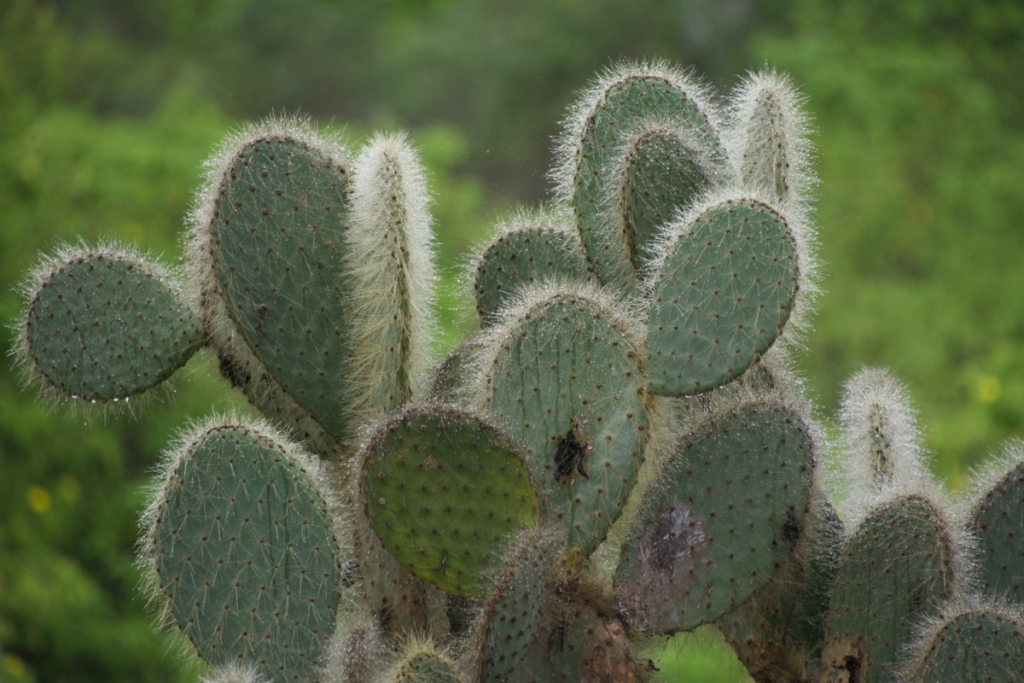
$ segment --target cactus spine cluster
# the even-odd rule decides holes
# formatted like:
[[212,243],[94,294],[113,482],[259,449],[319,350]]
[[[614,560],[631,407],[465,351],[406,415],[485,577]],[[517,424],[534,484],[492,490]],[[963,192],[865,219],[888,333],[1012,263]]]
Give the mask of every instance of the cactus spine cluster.
[[666,64],[625,64],[602,74],[569,112],[558,147],[555,196],[545,209],[519,212],[499,225],[469,272],[481,328],[432,370],[429,361],[433,269],[427,192],[416,154],[401,135],[378,135],[356,156],[297,119],[274,119],[234,134],[209,163],[187,236],[187,269],[177,274],[122,246],[68,247],[44,261],[29,278],[17,357],[28,382],[57,399],[103,407],[148,395],[202,348],[216,355],[221,373],[266,419],[208,419],[171,446],[144,519],[140,562],[162,620],[209,666],[207,681],[321,681],[355,683],[642,682],[659,675],[636,649],[645,640],[710,625],[719,628],[757,681],[1007,681],[1024,679],[1024,452],[1017,444],[978,483],[974,502],[955,505],[928,473],[906,391],[884,370],[864,370],[848,383],[840,417],[844,492],[824,486],[825,436],[788,362],[817,290],[808,191],[813,182],[800,99],[787,79],[771,72],[752,75],[723,104],[706,86]]

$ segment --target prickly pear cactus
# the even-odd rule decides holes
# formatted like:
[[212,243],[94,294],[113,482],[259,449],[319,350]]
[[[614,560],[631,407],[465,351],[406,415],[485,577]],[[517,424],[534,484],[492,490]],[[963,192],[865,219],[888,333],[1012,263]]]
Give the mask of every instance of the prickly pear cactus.
[[183,273],[116,245],[65,247],[28,276],[15,356],[27,382],[52,400],[99,411],[151,396],[204,346],[216,356],[219,372],[266,420],[206,419],[170,448],[143,522],[142,565],[162,620],[209,668],[202,680],[211,682],[454,683],[646,682],[663,678],[646,655],[663,636],[704,626],[719,628],[757,681],[1024,680],[1021,634],[1024,502],[1019,445],[991,473],[979,476],[971,504],[954,507],[929,474],[907,393],[888,371],[864,370],[847,383],[838,420],[841,492],[824,483],[825,433],[788,362],[816,292],[810,198],[813,177],[801,99],[788,79],[770,72],[750,75],[723,103],[704,84],[668,64],[622,64],[602,74],[570,110],[558,143],[554,194],[548,204],[500,223],[467,274],[481,327],[431,368],[434,265],[424,172],[406,135],[380,134],[355,152],[296,118],[271,119],[231,136],[211,160],[191,218]]

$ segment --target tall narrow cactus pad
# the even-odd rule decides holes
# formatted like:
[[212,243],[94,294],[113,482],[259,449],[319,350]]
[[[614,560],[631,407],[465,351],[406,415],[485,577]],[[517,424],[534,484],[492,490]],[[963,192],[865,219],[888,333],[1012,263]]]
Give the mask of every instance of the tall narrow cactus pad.
[[[346,271],[345,251],[349,221],[349,174],[344,150],[322,139],[296,121],[272,121],[230,141],[220,156],[211,162],[204,202],[195,216],[191,247],[201,300],[224,366],[247,376],[236,381],[259,407],[271,403],[267,412],[291,414],[293,422],[301,424],[304,412],[337,439],[351,436],[350,413],[340,399],[350,351],[347,301],[353,284]],[[281,401],[293,403],[296,408],[280,406]]]
[[260,674],[279,682],[315,679],[317,668],[325,664],[341,593],[341,553],[332,516],[321,490],[315,462],[261,425],[225,424],[199,428],[169,460],[164,481],[145,516],[148,530],[143,549],[146,563],[154,569],[154,599],[165,605],[174,622],[204,660],[213,665],[240,661],[258,666]]
[[945,608],[942,615],[930,621],[912,650],[912,663],[906,679],[926,683],[970,683],[981,682],[1000,683],[1024,680],[1024,615],[1019,608],[1002,607],[981,601],[955,604]]
[[618,225],[627,246],[629,260],[639,280],[647,260],[653,256],[661,228],[674,219],[676,214],[690,208],[701,195],[709,190],[718,173],[711,152],[700,147],[700,143],[691,140],[688,131],[666,124],[646,125],[628,139],[617,163],[615,201],[605,220]]
[[915,493],[895,497],[877,504],[852,531],[844,545],[833,590],[822,659],[823,681],[859,680],[866,683],[897,680],[897,664],[902,646],[911,636],[914,623],[954,593],[957,582],[961,579],[955,530],[929,496]]
[[864,368],[845,382],[839,417],[844,436],[846,478],[851,497],[858,499],[881,494],[896,487],[905,486],[927,478],[928,472],[923,457],[915,414],[904,386],[884,368]]
[[452,407],[430,406],[410,409],[389,418],[373,432],[363,448],[362,484],[370,523],[388,551],[412,572],[454,595],[479,594],[485,586],[484,578],[501,556],[510,535],[538,520],[537,498],[527,470],[510,440],[498,428],[477,416]]
[[735,165],[739,171],[741,183],[746,190],[756,192],[784,206],[807,201],[806,193],[813,177],[809,168],[809,148],[806,118],[800,108],[801,100],[787,77],[771,72],[752,74],[734,94],[732,100],[733,155]]
[[553,217],[541,214],[522,213],[498,227],[497,233],[474,264],[473,285],[477,309],[482,325],[486,327],[499,321],[501,309],[514,301],[515,295],[525,287],[551,279],[588,280],[594,279],[577,235],[559,225]]
[[830,593],[836,570],[836,562],[843,538],[843,525],[834,508],[824,500],[812,507],[809,529],[803,529],[797,547],[767,585],[742,604],[716,621],[716,625],[736,651],[740,661],[756,681],[810,681],[819,665]]
[[767,583],[796,545],[805,521],[813,484],[814,444],[808,427],[801,416],[779,405],[753,403],[710,418],[694,433],[683,437],[661,476],[663,483],[650,496],[625,542],[615,578],[615,590],[620,609],[633,627],[649,633],[670,634],[714,621]]
[[29,383],[58,400],[79,399],[93,403],[128,400],[165,380],[183,365],[203,342],[199,317],[192,312],[166,272],[136,254],[119,249],[101,248],[93,250],[67,248],[38,267],[25,288],[27,306],[17,355]]
[[579,598],[553,601],[544,608],[549,622],[537,632],[516,669],[505,679],[506,683],[567,683],[579,681],[590,683],[640,683],[647,680],[645,668],[636,659],[623,625],[617,620],[603,616],[592,606]]
[[382,135],[373,139],[354,163],[351,229],[347,232],[352,281],[351,289],[343,294],[350,300],[353,361],[348,375],[345,393],[352,406],[353,419],[360,423],[386,415],[411,399],[418,383],[425,380],[427,356],[429,352],[433,282],[432,246],[425,180],[417,158],[404,136]]
[[479,671],[479,683],[501,683],[514,671],[525,654],[529,644],[540,629],[542,618],[541,609],[550,572],[557,558],[559,544],[547,530],[537,529],[522,534],[506,557],[500,574],[484,604],[473,641],[474,655],[479,656],[479,664],[471,668]]
[[1024,448],[1018,442],[1008,449],[1007,462],[999,472],[994,472],[982,486],[969,519],[969,528],[978,538],[978,577],[986,594],[995,597],[1005,597],[1018,604],[1024,605]]
[[767,204],[748,199],[731,199],[713,203],[673,227],[672,236],[664,245],[651,286],[652,298],[648,321],[648,355],[647,386],[653,393],[680,396],[706,391],[738,377],[776,341],[790,316],[798,290],[799,258],[795,239],[784,217]]
[[717,115],[703,86],[679,72],[663,65],[631,65],[627,64],[606,73],[593,87],[586,91],[567,121],[566,130],[560,142],[562,191],[571,201],[576,217],[577,226],[589,259],[602,283],[635,288],[636,280],[622,233],[605,219],[604,210],[608,208],[616,186],[614,157],[622,150],[623,136],[634,130],[638,122],[657,119],[679,122],[692,132],[692,138],[705,149],[717,150],[721,148],[717,130]]
[[485,368],[487,405],[501,423],[516,431],[540,497],[541,511],[549,525],[567,534],[568,545],[588,556],[606,535],[611,524],[620,514],[642,463],[647,431],[647,410],[632,340],[633,334],[616,307],[594,292],[551,290],[534,291],[524,306],[512,313],[492,337],[489,366]]

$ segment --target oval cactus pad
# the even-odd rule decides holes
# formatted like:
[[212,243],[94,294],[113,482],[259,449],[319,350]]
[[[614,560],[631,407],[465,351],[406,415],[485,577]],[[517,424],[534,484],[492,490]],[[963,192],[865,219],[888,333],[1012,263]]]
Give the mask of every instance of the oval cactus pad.
[[563,528],[569,546],[589,555],[605,537],[612,522],[620,516],[643,459],[647,428],[646,404],[632,346],[614,312],[591,298],[560,292],[529,307],[516,323],[503,329],[489,372],[489,408],[504,423],[520,431],[524,457],[538,487],[543,515],[553,528]]
[[135,396],[166,379],[189,359],[201,343],[201,324],[172,285],[151,266],[136,255],[110,250],[72,251],[44,267],[45,273],[40,279],[28,306],[23,341],[23,360],[34,381],[64,398],[78,398],[99,403]]
[[341,161],[329,155],[333,150],[316,140],[282,135],[251,139],[239,148],[227,163],[219,179],[209,223],[195,234],[204,242],[196,247],[210,268],[203,276],[213,281],[205,285],[223,300],[222,312],[230,321],[215,320],[213,328],[235,328],[249,350],[284,391],[330,433],[339,439],[349,436],[348,416],[340,400],[349,352],[346,303],[349,286],[344,254],[349,217],[349,175]]
[[509,438],[486,420],[454,407],[431,406],[406,410],[388,419],[372,434],[363,449],[362,481],[370,524],[388,551],[409,571],[454,595],[475,595],[487,587],[486,578],[514,533],[524,527],[535,524],[539,516],[537,498],[527,470]]
[[683,437],[663,475],[663,484],[644,505],[641,521],[628,536],[615,577],[615,589],[621,608],[638,629],[663,635],[688,630],[717,619],[767,583],[796,545],[809,503],[815,452],[808,428],[800,416],[781,406],[752,404],[709,420],[693,434]]
[[261,674],[276,681],[311,680],[325,661],[340,598],[341,553],[329,509],[311,474],[285,448],[251,425],[224,425],[201,431],[178,455],[151,511],[153,521],[148,542],[157,573],[158,593],[165,596],[173,619],[204,661],[212,665],[240,661],[259,666]]
[[709,390],[739,376],[776,341],[788,319],[796,297],[799,272],[796,244],[784,218],[774,208],[753,199],[726,200],[700,213],[693,221],[679,225],[674,241],[667,243],[653,282],[647,345],[649,356],[647,387],[654,393],[673,396],[689,395]]

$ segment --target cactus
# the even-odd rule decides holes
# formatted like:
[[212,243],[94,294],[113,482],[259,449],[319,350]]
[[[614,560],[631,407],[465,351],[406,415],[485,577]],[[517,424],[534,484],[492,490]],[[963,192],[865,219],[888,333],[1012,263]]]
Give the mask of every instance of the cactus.
[[209,163],[188,231],[187,267],[180,274],[122,246],[65,247],[27,278],[16,360],[28,384],[84,410],[139,404],[204,346],[217,356],[219,371],[266,419],[207,419],[171,447],[144,518],[140,561],[161,620],[209,667],[202,680],[469,683],[591,681],[636,683],[658,679],[656,667],[639,655],[660,637],[706,625],[720,629],[757,681],[1013,680],[1024,675],[1021,633],[1024,499],[1019,445],[1011,448],[1003,466],[979,477],[971,504],[954,505],[929,475],[907,391],[886,371],[866,369],[847,383],[838,422],[840,491],[822,475],[829,456],[826,434],[789,363],[816,293],[809,143],[800,98],[786,78],[767,72],[748,77],[722,108],[708,87],[666,64],[623,64],[602,74],[571,110],[558,144],[553,201],[500,223],[469,274],[481,327],[431,369],[432,241],[423,172],[405,135],[377,135],[357,154],[297,118],[271,119],[232,135]]

